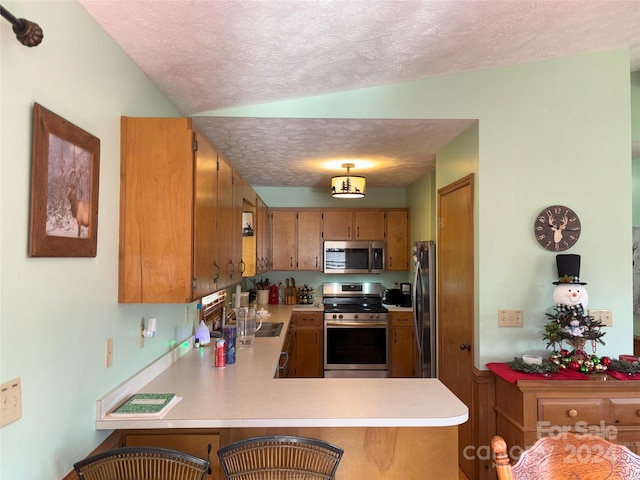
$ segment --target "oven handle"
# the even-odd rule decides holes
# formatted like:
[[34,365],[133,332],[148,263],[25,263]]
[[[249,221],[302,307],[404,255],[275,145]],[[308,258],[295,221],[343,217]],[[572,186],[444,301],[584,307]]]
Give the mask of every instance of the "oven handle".
[[325,321],[325,326],[338,327],[388,327],[388,321],[371,321],[361,322],[339,321],[330,321],[329,320]]

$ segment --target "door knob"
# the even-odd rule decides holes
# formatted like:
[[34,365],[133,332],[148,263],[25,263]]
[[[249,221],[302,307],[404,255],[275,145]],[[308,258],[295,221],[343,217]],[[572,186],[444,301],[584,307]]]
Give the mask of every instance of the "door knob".
[[460,344],[459,348],[461,349],[459,350],[466,350],[471,351],[471,345],[469,344]]

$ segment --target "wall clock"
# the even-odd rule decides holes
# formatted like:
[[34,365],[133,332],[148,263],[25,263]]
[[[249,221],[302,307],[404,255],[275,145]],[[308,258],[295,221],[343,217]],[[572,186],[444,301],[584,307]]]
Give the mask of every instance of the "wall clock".
[[578,215],[570,208],[560,205],[553,205],[544,209],[537,215],[534,226],[534,236],[541,246],[547,250],[557,252],[564,251],[572,247],[577,241],[581,232],[581,224]]

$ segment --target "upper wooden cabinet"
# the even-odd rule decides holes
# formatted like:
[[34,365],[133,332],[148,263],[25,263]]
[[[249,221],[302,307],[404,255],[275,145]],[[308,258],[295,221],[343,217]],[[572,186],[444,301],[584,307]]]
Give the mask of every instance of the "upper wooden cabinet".
[[385,224],[384,210],[370,209],[359,210],[345,209],[337,210],[323,210],[323,236],[324,240],[384,240]]
[[217,153],[200,133],[194,130],[190,119],[150,118],[134,118],[122,117],[121,122],[121,166],[119,283],[118,300],[124,303],[185,303],[215,290],[214,243],[216,224],[216,171]]
[[405,209],[389,210],[385,212],[386,232],[386,252],[385,267],[387,271],[404,271],[409,270],[410,253],[409,250],[409,211]]
[[223,288],[241,280],[239,260],[233,261],[233,244],[241,241],[241,229],[235,232],[234,227],[238,223],[234,219],[233,169],[226,159],[218,152],[217,159],[217,221],[215,242],[216,246],[216,254],[214,264],[218,274],[217,282],[219,288]]
[[256,204],[257,213],[255,221],[256,225],[256,273],[259,274],[269,271],[270,267],[272,252],[271,230],[272,230],[270,210],[261,198],[257,196],[257,206]]
[[322,270],[321,216],[321,212],[317,210],[302,210],[274,209],[271,214],[272,230],[272,270]]

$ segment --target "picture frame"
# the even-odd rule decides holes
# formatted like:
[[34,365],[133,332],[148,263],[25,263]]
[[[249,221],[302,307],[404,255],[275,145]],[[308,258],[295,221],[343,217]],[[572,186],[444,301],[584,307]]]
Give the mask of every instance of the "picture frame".
[[38,103],[34,103],[33,112],[33,130],[29,254],[30,257],[95,257],[97,252],[99,172],[100,154],[100,139],[96,137],[47,109]]
[[253,213],[249,211],[244,211],[242,214],[242,236],[254,236]]

